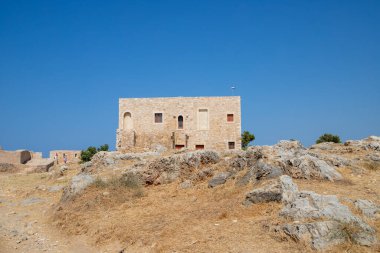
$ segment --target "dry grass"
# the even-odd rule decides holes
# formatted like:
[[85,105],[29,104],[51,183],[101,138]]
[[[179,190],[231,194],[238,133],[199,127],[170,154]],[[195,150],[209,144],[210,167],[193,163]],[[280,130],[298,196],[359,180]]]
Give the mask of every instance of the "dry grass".
[[[225,185],[211,189],[207,188],[207,182],[202,182],[189,189],[180,189],[177,183],[142,188],[136,185],[133,180],[123,181],[116,176],[119,171],[103,172],[108,180],[98,180],[81,195],[61,207],[58,212],[56,207],[52,217],[54,225],[66,234],[86,236],[100,251],[110,245],[117,244],[119,249],[124,247],[124,252],[279,252],[314,252],[306,245],[301,242],[295,242],[282,234],[277,227],[287,221],[279,218],[278,213],[283,206],[279,203],[269,203],[254,205],[247,207],[242,205],[246,192],[252,190],[253,186],[236,187],[233,181],[229,181]],[[310,190],[322,194],[333,194],[341,198],[368,199],[380,204],[379,171],[364,167],[360,173],[353,173],[350,168],[338,168],[345,179],[340,181],[333,182],[316,180],[294,180],[301,190]],[[330,253],[341,252],[380,252],[379,245],[369,248],[347,243],[325,251]],[[6,184],[14,183],[23,188],[22,193],[41,182],[41,176],[37,174],[32,174],[24,177],[18,177],[16,181],[11,178]],[[372,227],[377,229],[379,239],[380,221],[372,221],[366,220]],[[346,203],[355,214],[360,215],[351,202]],[[348,224],[344,229],[348,236],[354,232]],[[69,171],[67,179],[60,180],[61,183],[67,182],[74,172]],[[39,193],[50,197],[49,193]],[[222,171],[227,168],[217,167]]]
[[[112,192],[107,196],[103,196],[99,188],[91,187],[84,194],[55,213],[55,224],[69,234],[85,234],[93,238],[93,242],[100,247],[118,240],[125,246],[126,252],[167,252],[171,251],[188,252],[253,252],[268,252],[271,248],[271,252],[285,252],[294,248],[294,242],[289,242],[285,245],[274,238],[262,229],[262,222],[275,219],[280,208],[280,203],[271,203],[252,206],[248,208],[242,205],[243,197],[248,188],[236,188],[232,185],[226,185],[216,189],[208,189],[206,185],[199,185],[193,189],[179,190],[177,183],[163,186],[147,187],[145,196],[141,198],[135,198],[126,192]],[[130,196],[121,201],[121,196]]]
[[380,169],[380,164],[379,162],[367,161],[365,162],[363,162],[362,165],[365,169],[372,171],[379,171]]

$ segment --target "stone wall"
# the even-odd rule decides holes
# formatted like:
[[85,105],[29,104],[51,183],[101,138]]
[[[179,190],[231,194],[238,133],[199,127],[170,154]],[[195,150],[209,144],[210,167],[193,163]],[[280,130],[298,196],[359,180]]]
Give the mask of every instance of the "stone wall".
[[[119,98],[119,125],[117,132],[116,149],[122,151],[129,150],[133,148],[149,148],[153,145],[158,144],[162,145],[169,149],[178,148],[183,146],[191,150],[198,148],[221,150],[229,149],[229,142],[233,142],[236,150],[241,148],[241,120],[240,97],[236,96],[229,97],[185,97],[163,98]],[[159,123],[155,122],[155,113],[162,113],[162,122]],[[179,129],[178,120],[179,115],[183,117],[183,129]],[[233,121],[228,123],[227,119],[227,114],[233,114]]]
[[64,163],[63,155],[64,153],[67,157],[67,162],[69,163],[73,162],[75,163],[80,161],[80,156],[81,150],[54,150],[50,151],[50,159],[55,159],[55,154],[58,154],[58,163]]
[[31,154],[30,152],[26,150],[22,150],[10,151],[0,150],[0,163],[22,164],[24,164],[31,159]]
[[32,159],[41,159],[42,157],[42,152],[31,152]]

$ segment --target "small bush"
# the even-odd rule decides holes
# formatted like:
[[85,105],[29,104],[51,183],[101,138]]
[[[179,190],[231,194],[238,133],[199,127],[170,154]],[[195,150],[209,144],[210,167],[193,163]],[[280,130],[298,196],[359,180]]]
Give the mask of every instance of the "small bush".
[[241,136],[241,144],[243,149],[246,149],[248,147],[249,143],[255,140],[255,138],[254,134],[252,134],[248,131],[244,131]]
[[107,144],[103,144],[105,145],[101,145],[97,150],[98,152],[101,151],[108,151],[109,149],[109,145]]
[[87,150],[82,150],[80,156],[80,158],[82,162],[86,162],[90,161],[95,154],[100,151],[108,151],[109,147],[108,144],[103,144],[105,145],[102,145],[98,148],[97,148],[93,146],[88,147]]
[[318,138],[316,142],[317,144],[325,142],[328,142],[341,143],[340,137],[338,135],[328,134],[330,133],[326,133],[324,134]]
[[140,181],[136,175],[125,175],[127,176],[117,177],[113,177],[109,180],[105,181],[100,178],[96,178],[93,184],[95,187],[100,188],[110,188],[115,189],[123,187],[128,188],[136,189],[141,188],[142,185]]

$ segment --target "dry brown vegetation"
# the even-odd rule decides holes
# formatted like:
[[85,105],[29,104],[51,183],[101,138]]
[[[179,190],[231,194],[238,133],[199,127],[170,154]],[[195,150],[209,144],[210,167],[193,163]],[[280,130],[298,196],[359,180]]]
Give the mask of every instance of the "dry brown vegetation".
[[[54,215],[55,225],[67,234],[86,234],[96,246],[101,248],[118,241],[125,252],[265,252],[304,252],[313,251],[301,243],[293,241],[276,230],[276,226],[285,222],[279,218],[278,213],[282,205],[278,203],[270,203],[248,206],[241,205],[246,192],[252,189],[252,186],[236,187],[232,181],[228,183],[215,189],[208,189],[206,183],[201,183],[190,189],[180,189],[178,183],[144,188],[144,196],[135,196],[136,189],[130,188],[118,189],[95,185],[89,188],[72,202],[58,208]],[[300,188],[326,194],[333,194],[346,197],[371,199],[378,202],[379,188],[376,183],[380,178],[374,171],[367,171],[369,180],[364,180],[360,177],[350,174],[351,170],[347,169],[340,170],[347,179],[340,182],[334,182],[314,180],[296,180]],[[326,252],[375,252],[377,247],[367,248],[348,243],[331,249]],[[373,227],[380,228],[379,222],[369,222]],[[347,224],[347,235],[351,234]]]

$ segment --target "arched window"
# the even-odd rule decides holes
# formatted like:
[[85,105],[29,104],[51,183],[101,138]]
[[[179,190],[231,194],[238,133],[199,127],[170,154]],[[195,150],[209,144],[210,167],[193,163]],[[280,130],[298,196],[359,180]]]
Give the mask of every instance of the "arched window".
[[133,129],[133,124],[132,117],[130,112],[126,112],[124,115],[123,122],[123,129],[129,129],[127,130]]
[[183,116],[179,115],[181,116],[178,116],[178,129],[183,129]]

